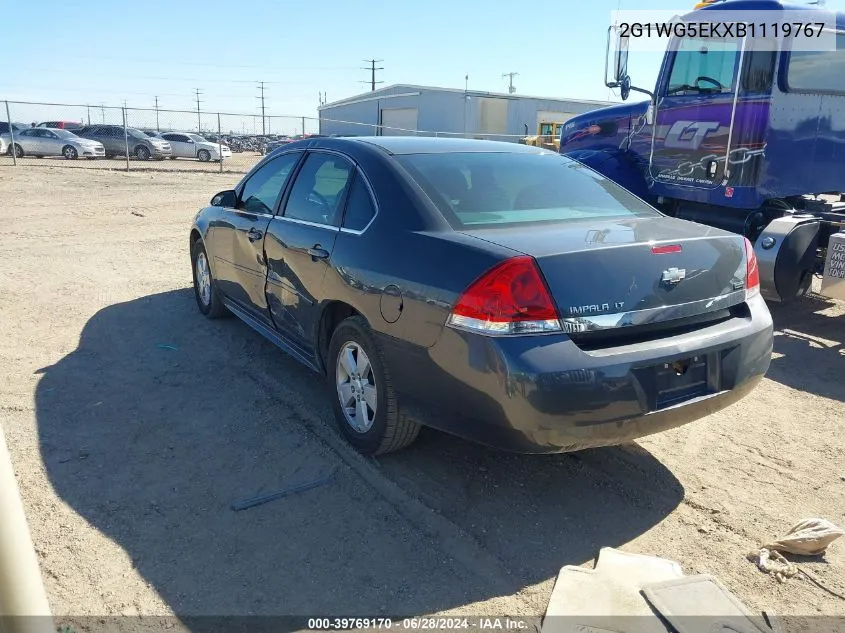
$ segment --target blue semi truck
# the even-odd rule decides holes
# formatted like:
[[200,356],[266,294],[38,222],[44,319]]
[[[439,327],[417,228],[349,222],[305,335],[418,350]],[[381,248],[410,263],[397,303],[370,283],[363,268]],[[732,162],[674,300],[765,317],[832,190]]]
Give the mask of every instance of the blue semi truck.
[[[608,54],[615,40],[614,63],[606,70],[605,84],[620,91],[624,101],[633,90],[650,95],[649,101],[619,104],[570,118],[562,130],[560,152],[585,163],[670,215],[743,234],[754,244],[760,267],[762,293],[769,301],[784,302],[806,294],[815,275],[822,275],[822,294],[845,300],[845,105],[845,14],[835,13],[835,23],[825,27],[836,40],[836,50],[794,50],[788,37],[766,41],[756,37],[703,38],[686,35],[670,39],[654,89],[635,86],[627,71],[627,40],[611,28],[608,32]],[[809,11],[807,6],[784,5],[776,0],[727,0],[692,11],[679,20],[701,23],[715,10],[770,11]]]

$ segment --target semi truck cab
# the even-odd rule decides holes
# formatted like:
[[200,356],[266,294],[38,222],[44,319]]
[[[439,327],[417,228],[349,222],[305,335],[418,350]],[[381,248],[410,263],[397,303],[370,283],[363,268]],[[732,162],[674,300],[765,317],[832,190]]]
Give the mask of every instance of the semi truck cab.
[[[753,242],[760,262],[762,291],[769,301],[786,302],[807,292],[814,274],[824,274],[823,288],[836,298],[845,299],[844,267],[837,268],[838,244],[845,244],[845,209],[845,116],[845,14],[837,13],[835,29],[836,50],[818,51],[791,50],[790,38],[732,37],[674,37],[669,41],[655,87],[647,89],[636,86],[627,74],[627,39],[608,34],[608,48],[615,39],[613,76],[604,83],[619,88],[624,101],[632,91],[649,94],[650,100],[613,106],[574,117],[564,124],[559,152],[587,164],[670,215],[741,233]],[[789,6],[775,0],[726,0],[680,17],[685,21],[705,22],[714,9],[754,11],[808,12],[808,6]]]

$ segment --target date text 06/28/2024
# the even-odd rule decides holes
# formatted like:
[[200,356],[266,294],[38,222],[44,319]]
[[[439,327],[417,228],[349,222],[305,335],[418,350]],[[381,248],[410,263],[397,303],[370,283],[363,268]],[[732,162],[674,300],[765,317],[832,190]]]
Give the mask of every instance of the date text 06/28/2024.
[[455,630],[529,630],[529,624],[524,620],[519,618],[499,617],[483,617],[477,618],[455,617],[416,617],[397,619],[382,617],[374,617],[370,618],[362,617],[351,618],[341,617],[327,617],[323,618],[309,618],[307,625],[308,630],[324,631],[362,629],[428,630],[432,631]]

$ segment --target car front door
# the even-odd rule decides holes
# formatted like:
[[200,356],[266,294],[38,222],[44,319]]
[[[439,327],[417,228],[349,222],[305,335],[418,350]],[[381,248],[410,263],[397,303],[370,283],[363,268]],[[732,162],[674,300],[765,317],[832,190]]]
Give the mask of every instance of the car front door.
[[314,150],[308,154],[296,175],[284,202],[284,207],[270,223],[264,245],[268,270],[266,293],[271,316],[278,329],[306,352],[313,351],[315,344],[316,320],[324,277],[331,264],[331,255],[342,218],[343,205],[354,170],[353,163],[339,154]]
[[225,295],[262,322],[271,323],[265,292],[267,272],[263,247],[265,232],[272,218],[289,176],[301,157],[302,152],[291,152],[276,157],[264,165],[248,179],[241,190],[236,208],[228,210],[222,223],[214,229],[216,241],[225,255],[214,254],[220,288]]

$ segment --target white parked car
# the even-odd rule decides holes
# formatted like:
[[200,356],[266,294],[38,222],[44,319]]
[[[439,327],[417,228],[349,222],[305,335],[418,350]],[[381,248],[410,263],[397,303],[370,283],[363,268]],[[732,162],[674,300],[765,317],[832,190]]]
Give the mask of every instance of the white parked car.
[[172,151],[172,158],[180,157],[197,159],[201,161],[221,160],[221,152],[223,159],[231,157],[231,150],[227,145],[214,143],[197,134],[187,133],[164,132],[157,135],[170,143]]
[[105,157],[104,146],[98,141],[80,137],[68,130],[40,127],[23,129],[16,133],[14,139],[14,148],[8,147],[7,152],[15,152],[16,157],[33,156],[37,157],[48,156],[63,156],[67,159],[73,160],[82,157],[92,159]]

